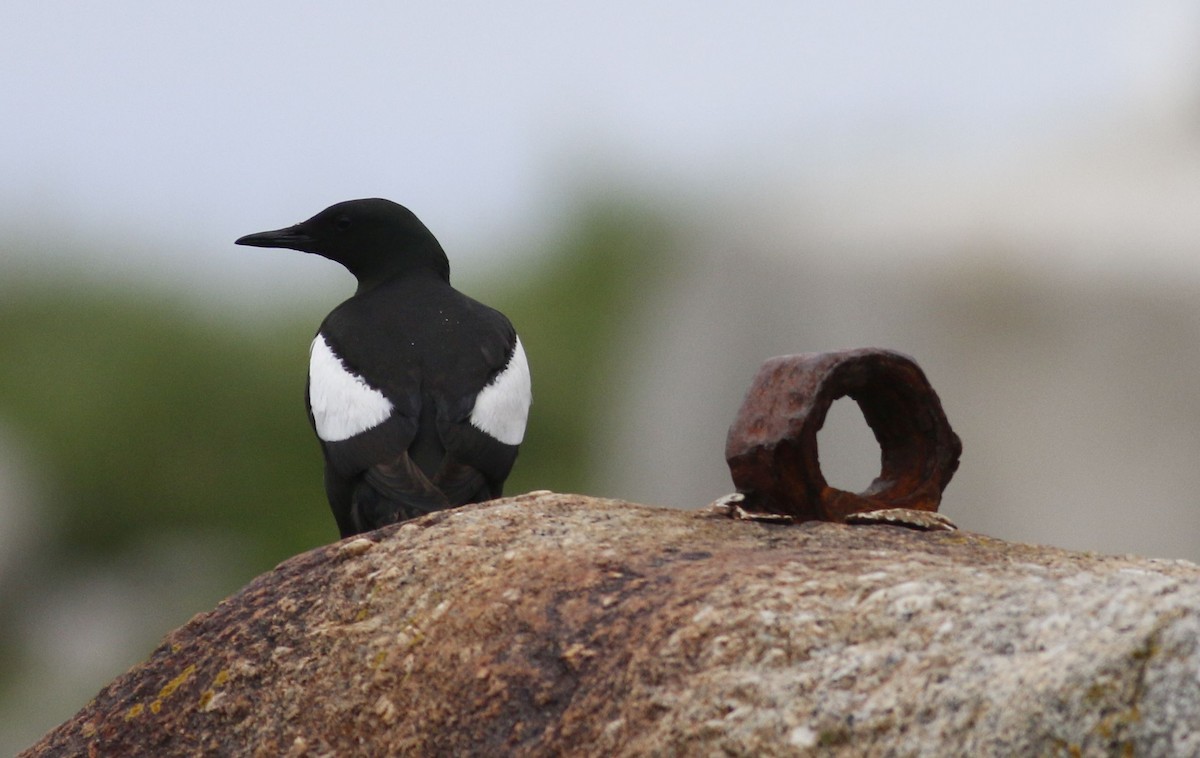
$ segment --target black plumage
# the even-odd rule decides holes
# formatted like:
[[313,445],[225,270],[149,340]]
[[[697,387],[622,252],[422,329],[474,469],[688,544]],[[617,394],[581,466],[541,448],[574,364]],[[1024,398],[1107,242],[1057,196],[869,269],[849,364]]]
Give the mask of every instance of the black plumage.
[[511,323],[503,314],[460,293],[450,285],[448,259],[435,237],[408,209],[385,199],[367,199],[342,202],[293,227],[243,236],[236,244],[288,248],[321,255],[344,265],[358,280],[357,292],[327,315],[313,342],[306,398],[308,416],[324,450],[326,494],[343,537],[445,508],[497,498],[516,458],[530,401],[529,374],[523,349]]

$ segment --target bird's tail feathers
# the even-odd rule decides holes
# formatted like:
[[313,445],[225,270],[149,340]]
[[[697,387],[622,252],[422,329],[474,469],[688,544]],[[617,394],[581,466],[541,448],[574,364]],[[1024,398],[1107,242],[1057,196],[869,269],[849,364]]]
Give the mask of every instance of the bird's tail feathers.
[[448,502],[456,506],[469,503],[482,502],[500,496],[499,487],[493,488],[481,471],[475,467],[447,458],[433,479],[433,483],[444,495]]
[[451,503],[441,491],[424,475],[406,453],[392,463],[375,465],[366,471],[361,482],[355,489],[352,501],[351,515],[360,531],[367,531],[451,507]]

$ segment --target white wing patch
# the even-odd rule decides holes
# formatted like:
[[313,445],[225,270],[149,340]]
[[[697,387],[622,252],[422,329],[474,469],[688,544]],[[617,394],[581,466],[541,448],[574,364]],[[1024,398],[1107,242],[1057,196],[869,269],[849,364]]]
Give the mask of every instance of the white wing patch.
[[309,400],[318,437],[327,442],[341,441],[374,427],[388,418],[394,406],[383,394],[368,385],[362,377],[351,372],[329,346],[322,335],[318,334],[312,344],[310,351],[309,384]]
[[517,445],[523,440],[531,398],[531,381],[526,355],[518,337],[512,355],[506,367],[478,394],[470,418],[471,424],[504,444]]

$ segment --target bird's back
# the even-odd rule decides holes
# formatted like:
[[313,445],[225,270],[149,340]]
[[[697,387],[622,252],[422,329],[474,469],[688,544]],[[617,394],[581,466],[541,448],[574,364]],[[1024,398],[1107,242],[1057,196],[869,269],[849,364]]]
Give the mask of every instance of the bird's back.
[[[387,490],[388,484],[371,471],[403,458],[416,466],[425,479],[436,484],[451,506],[497,497],[518,451],[512,439],[496,440],[495,431],[475,423],[473,416],[480,393],[517,360],[524,374],[524,407],[518,407],[521,434],[528,405],[528,369],[512,324],[501,313],[469,298],[435,277],[409,277],[360,293],[335,309],[322,324],[318,337],[340,361],[346,373],[358,380],[355,390],[368,397],[367,388],[385,399],[390,409],[386,419],[347,438],[321,440],[333,477],[360,482],[355,486]],[[317,376],[310,371],[309,389],[310,415],[320,438],[320,418],[312,400],[318,396]]]
[[439,412],[465,418],[475,397],[493,375],[502,370],[515,342],[515,329],[503,314],[461,293],[436,278],[410,277],[387,283],[345,301],[329,314],[318,331],[328,340],[344,363],[394,402],[403,402],[415,392],[440,405]]

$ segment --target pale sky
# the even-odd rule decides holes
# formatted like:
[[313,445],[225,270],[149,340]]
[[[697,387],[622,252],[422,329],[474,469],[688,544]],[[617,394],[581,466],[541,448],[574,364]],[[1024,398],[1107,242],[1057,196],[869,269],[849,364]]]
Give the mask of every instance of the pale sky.
[[[91,256],[67,263],[82,269],[206,285],[259,287],[276,277],[321,278],[328,270],[231,245],[237,235],[293,223],[338,200],[379,194],[410,206],[436,232],[457,262],[505,252],[555,222],[572,190],[595,177],[716,193],[765,177],[778,184],[816,182],[875,152],[976,150],[1171,97],[1197,81],[1200,10],[1196,2],[1071,0],[1058,2],[814,2],[392,3],[350,2],[79,3],[6,3],[0,10],[0,110],[0,255],[31,238],[86,243]],[[120,245],[137,236],[148,244],[135,252]]]

